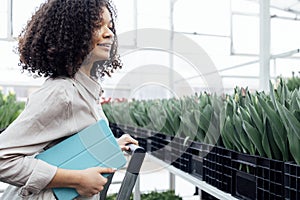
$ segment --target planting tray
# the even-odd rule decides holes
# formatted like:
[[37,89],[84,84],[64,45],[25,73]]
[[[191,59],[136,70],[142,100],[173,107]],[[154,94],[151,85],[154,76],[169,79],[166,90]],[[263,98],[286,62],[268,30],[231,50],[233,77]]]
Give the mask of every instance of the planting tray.
[[173,137],[171,143],[170,142],[171,152],[171,157],[172,165],[177,168],[185,172],[190,173],[191,171],[191,154],[188,153],[188,149],[190,145],[191,141],[187,141],[183,138],[179,137]]
[[121,125],[111,124],[111,129],[116,137],[119,137],[126,132],[139,141],[141,146],[154,156],[195,177],[203,180],[211,185],[240,199],[252,200],[253,199],[261,200],[286,199],[300,199],[300,166],[290,162],[284,162],[241,153],[230,150],[220,147],[201,143],[193,141],[186,141],[185,138],[169,136],[158,132],[154,132],[146,129]]
[[223,191],[230,193],[231,193],[232,176],[231,159],[231,151],[217,146],[213,147],[213,149],[211,145],[206,145],[207,150],[211,149],[211,150],[203,159],[203,180],[208,183]]
[[152,155],[160,159],[165,161],[166,160],[165,157],[166,152],[165,151],[165,146],[167,146],[168,145],[170,141],[169,136],[167,136],[167,135],[155,132],[151,132],[151,136],[149,138],[150,140],[149,145],[150,143],[150,147],[149,149]]
[[203,169],[203,159],[204,155],[202,150],[203,148],[203,144],[198,142],[193,142],[190,146],[187,151],[190,155],[191,156],[190,165],[190,174],[195,177],[198,178],[202,179]]
[[260,157],[258,157],[257,161],[257,199],[271,200],[280,199],[284,199],[284,162]]
[[251,155],[243,154],[236,152],[232,152],[231,156],[232,168],[232,195],[237,197],[240,198],[250,200],[256,199],[256,193],[257,183],[256,178],[257,161],[257,157]]
[[290,162],[286,162],[284,165],[284,185],[285,195],[285,199],[289,199],[293,200],[296,199],[300,199],[300,165],[296,165],[295,163]]

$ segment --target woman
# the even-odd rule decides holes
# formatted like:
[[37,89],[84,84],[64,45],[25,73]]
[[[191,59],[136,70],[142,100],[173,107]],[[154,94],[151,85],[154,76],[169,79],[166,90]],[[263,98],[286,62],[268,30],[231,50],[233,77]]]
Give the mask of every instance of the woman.
[[[23,69],[35,75],[47,77],[47,79],[41,88],[30,96],[25,109],[21,114],[0,136],[0,180],[10,184],[1,198],[6,199],[55,199],[51,189],[57,187],[66,187],[75,188],[80,195],[79,199],[99,199],[99,194],[107,180],[100,174],[114,172],[113,169],[96,167],[83,170],[71,170],[61,169],[34,158],[36,154],[53,145],[62,139],[77,132],[101,119],[107,120],[98,101],[103,90],[97,81],[106,74],[108,75],[121,66],[116,50],[117,44],[114,22],[115,13],[111,3],[107,0],[48,0],[35,13],[20,36],[19,45],[20,62]],[[118,143],[123,150],[127,148],[126,143],[138,143],[127,134],[118,139]]]

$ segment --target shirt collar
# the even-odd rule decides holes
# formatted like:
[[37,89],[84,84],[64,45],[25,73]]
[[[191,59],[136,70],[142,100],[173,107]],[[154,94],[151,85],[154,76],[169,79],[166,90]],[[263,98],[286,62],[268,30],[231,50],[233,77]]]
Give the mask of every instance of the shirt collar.
[[78,70],[78,71],[75,75],[74,79],[80,83],[95,99],[95,100],[99,100],[100,97],[102,93],[102,88],[100,84],[96,81],[88,76],[80,70]]

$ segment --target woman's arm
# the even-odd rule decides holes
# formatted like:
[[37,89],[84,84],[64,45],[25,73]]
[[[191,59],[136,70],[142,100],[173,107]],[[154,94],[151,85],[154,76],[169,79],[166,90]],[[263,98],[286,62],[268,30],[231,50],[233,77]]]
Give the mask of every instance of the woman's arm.
[[107,182],[107,178],[103,177],[101,174],[106,173],[112,173],[116,171],[114,170],[109,168],[93,167],[94,168],[90,168],[83,170],[70,170],[62,169],[58,168],[55,175],[51,181],[47,186],[47,188],[62,187],[66,187],[75,188],[80,195],[90,197],[98,193],[103,190],[104,186]]
[[57,139],[70,135],[81,129],[77,126],[84,126],[87,120],[77,125],[72,112],[72,100],[77,98],[66,92],[73,87],[69,81],[59,80],[46,81],[42,88],[31,95],[26,106],[24,111],[20,115],[5,131],[0,134],[0,181],[8,183],[16,186],[21,187],[21,195],[25,196],[38,193],[46,187],[53,178],[57,171],[57,167],[49,164],[41,160],[34,158],[35,154],[41,151],[48,145]]

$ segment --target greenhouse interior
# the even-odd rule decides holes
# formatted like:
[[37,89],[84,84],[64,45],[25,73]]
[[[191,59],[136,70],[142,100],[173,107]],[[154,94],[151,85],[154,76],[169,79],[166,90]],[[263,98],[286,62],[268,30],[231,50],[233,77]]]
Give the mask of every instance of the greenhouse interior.
[[[118,139],[111,142],[117,153],[111,152],[113,158],[118,152],[126,162],[110,177],[104,189],[98,192],[100,199],[137,200],[180,199],[184,200],[213,199],[245,199],[249,200],[300,199],[300,13],[300,0],[111,0],[109,9],[114,28],[108,27],[113,36],[107,36],[102,38],[117,38],[119,59],[121,67],[114,70],[111,76],[104,76],[96,79],[97,85],[101,85],[100,97],[92,104],[106,116],[100,115],[100,119],[107,119],[110,134],[117,138],[128,136],[139,143],[125,152]],[[27,33],[42,27],[26,26],[36,12],[40,10],[46,12],[48,8],[41,5],[59,3],[63,6],[71,2],[77,4],[95,5],[96,0],[0,0],[0,57],[1,61],[0,69],[0,199],[15,199],[6,194],[10,187],[25,188],[29,196],[23,199],[51,199],[40,194],[53,189],[57,199],[70,199],[58,197],[55,189],[68,187],[81,194],[77,187],[63,186],[50,187],[55,179],[34,177],[39,171],[26,169],[40,158],[32,156],[45,150],[50,141],[72,135],[91,124],[91,120],[85,120],[86,112],[92,115],[92,110],[78,110],[79,117],[73,116],[76,128],[69,135],[41,136],[38,132],[36,137],[44,137],[45,140],[27,141],[30,137],[34,140],[34,133],[25,132],[51,120],[55,121],[58,116],[46,112],[60,108],[64,110],[73,109],[59,103],[62,97],[51,96],[55,101],[51,104],[41,96],[39,107],[31,108],[34,100],[46,87],[50,75],[45,76],[38,74],[48,72],[36,69],[41,62],[31,63],[32,55],[46,54],[43,52],[37,52],[20,57],[20,42],[34,36],[25,37],[23,30],[27,27]],[[52,93],[58,95],[71,93],[66,86],[60,85],[60,90]],[[39,184],[39,179],[44,188],[29,190],[34,181]],[[82,170],[89,168],[79,164],[66,169]],[[30,120],[29,128],[21,129],[22,120]],[[105,9],[100,23],[100,27],[105,27]],[[66,148],[61,151],[64,155],[74,150]],[[20,164],[16,167],[8,165],[8,161]],[[103,166],[111,166],[100,163],[88,167]],[[55,127],[63,127],[65,122],[61,121]],[[80,27],[73,31],[84,34]],[[107,50],[107,46],[96,45],[100,48]],[[28,56],[28,64],[21,62]],[[62,115],[71,118],[68,114],[57,111]],[[19,175],[11,175],[10,169]],[[50,54],[53,49],[49,48],[46,53]],[[78,20],[77,11],[73,20]],[[22,177],[22,182],[13,176]],[[45,44],[50,39],[43,38]],[[56,165],[57,173],[61,165]],[[58,10],[54,15],[60,16]],[[51,135],[51,131],[43,132]],[[36,37],[42,36],[36,32]],[[59,160],[62,156],[57,154]]]

